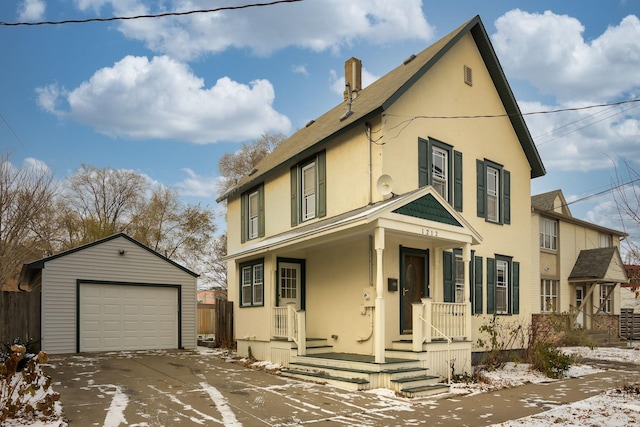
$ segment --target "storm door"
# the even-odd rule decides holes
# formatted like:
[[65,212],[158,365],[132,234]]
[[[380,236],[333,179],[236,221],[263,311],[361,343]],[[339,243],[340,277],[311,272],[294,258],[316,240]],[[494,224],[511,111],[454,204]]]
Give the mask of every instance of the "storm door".
[[400,302],[400,324],[401,334],[408,334],[412,333],[412,302],[420,302],[421,298],[429,297],[429,286],[428,279],[429,275],[428,266],[429,259],[428,255],[428,251],[413,249],[401,248],[401,281],[400,291],[401,295]]
[[285,307],[290,303],[295,303],[297,311],[301,309],[302,295],[302,266],[300,263],[292,262],[284,262],[280,261],[278,264],[278,285],[277,289],[278,303],[278,307]]

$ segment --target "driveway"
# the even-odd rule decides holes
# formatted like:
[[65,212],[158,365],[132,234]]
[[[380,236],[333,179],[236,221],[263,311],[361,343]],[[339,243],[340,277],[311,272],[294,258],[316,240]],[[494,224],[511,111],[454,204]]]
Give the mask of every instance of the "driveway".
[[388,391],[352,392],[323,385],[292,380],[225,360],[217,351],[146,351],[52,356],[45,370],[52,378],[54,390],[60,393],[64,412],[70,426],[203,426],[300,426],[304,425],[323,426],[466,425],[473,426],[494,424],[541,412],[555,406],[587,398],[629,379],[629,370],[611,370],[582,378],[564,380],[547,384],[530,385],[472,396],[451,395],[419,399],[398,398]]

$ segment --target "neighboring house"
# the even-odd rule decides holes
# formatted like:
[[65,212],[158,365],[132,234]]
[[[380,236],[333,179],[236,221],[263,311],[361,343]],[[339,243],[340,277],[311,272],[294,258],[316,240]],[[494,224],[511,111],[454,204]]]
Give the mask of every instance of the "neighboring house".
[[197,291],[197,300],[198,304],[206,304],[215,305],[217,299],[226,299],[226,290],[213,288],[211,289]]
[[625,265],[625,269],[628,277],[628,282],[621,285],[621,309],[631,309],[635,311],[635,313],[640,313],[640,265]]
[[[293,134],[217,201],[227,201],[228,261],[228,294],[233,304],[238,353],[289,366],[289,373],[305,370],[326,380],[349,376],[347,369],[379,373],[359,376],[353,388],[388,387],[407,393],[413,380],[400,381],[384,373],[394,367],[420,366],[445,377],[451,372],[470,372],[473,346],[480,326],[494,314],[525,323],[530,321],[531,244],[530,207],[530,181],[546,172],[479,17],[475,17],[425,50],[413,56],[365,89],[361,88],[361,62],[353,57],[345,63],[346,86],[345,101]],[[336,370],[322,373],[320,365],[332,365]]]
[[51,354],[127,350],[196,348],[196,304],[197,274],[168,259],[126,235],[121,233],[49,257],[25,264],[21,272],[20,287],[35,292],[41,292],[41,349]]
[[534,313],[571,313],[576,325],[585,329],[608,330],[617,331],[621,305],[619,283],[627,283],[627,276],[619,253],[620,242],[627,234],[574,218],[560,189],[531,197],[532,215],[532,264],[540,267],[534,270],[534,283],[539,283],[530,295]]

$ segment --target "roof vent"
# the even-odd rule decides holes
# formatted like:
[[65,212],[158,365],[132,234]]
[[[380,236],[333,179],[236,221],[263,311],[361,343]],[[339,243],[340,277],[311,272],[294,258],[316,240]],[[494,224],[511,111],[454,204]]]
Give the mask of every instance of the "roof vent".
[[464,66],[464,81],[467,85],[472,86],[472,69],[469,67],[465,65]]
[[413,54],[407,58],[403,61],[403,65],[406,65],[412,61],[417,57],[415,56],[417,55]]

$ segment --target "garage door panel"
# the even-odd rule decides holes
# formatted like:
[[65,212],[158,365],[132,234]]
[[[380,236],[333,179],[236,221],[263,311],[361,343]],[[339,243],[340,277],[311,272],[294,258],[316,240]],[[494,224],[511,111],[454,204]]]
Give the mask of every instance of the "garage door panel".
[[103,351],[161,349],[173,349],[178,347],[178,289],[171,287],[162,287],[127,285],[93,284],[80,284],[80,351]]

